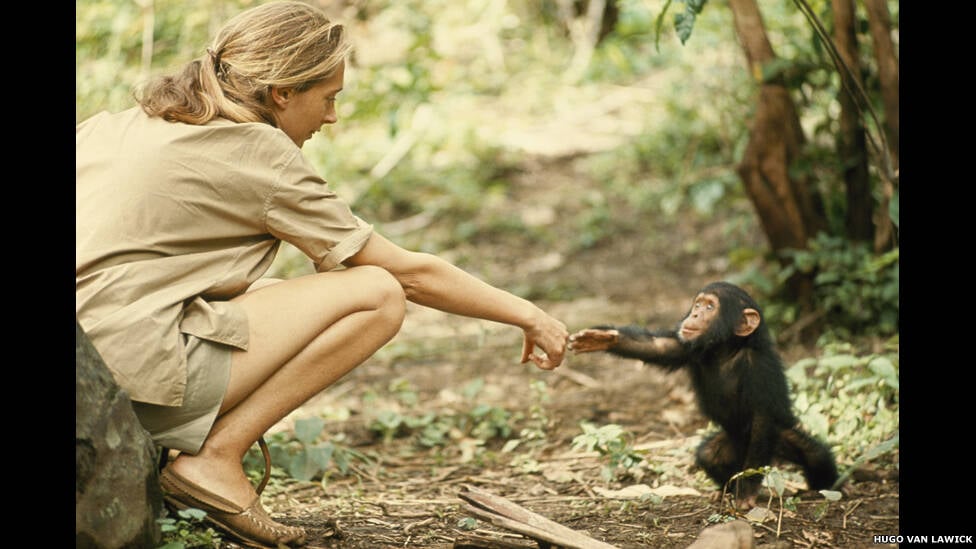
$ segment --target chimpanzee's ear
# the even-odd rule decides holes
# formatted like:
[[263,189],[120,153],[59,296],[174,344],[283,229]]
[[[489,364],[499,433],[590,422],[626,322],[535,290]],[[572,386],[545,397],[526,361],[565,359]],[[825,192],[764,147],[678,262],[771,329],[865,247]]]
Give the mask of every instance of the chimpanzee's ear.
[[734,332],[737,336],[746,337],[752,334],[759,326],[761,321],[759,312],[757,310],[750,308],[744,309],[740,318],[735,328]]

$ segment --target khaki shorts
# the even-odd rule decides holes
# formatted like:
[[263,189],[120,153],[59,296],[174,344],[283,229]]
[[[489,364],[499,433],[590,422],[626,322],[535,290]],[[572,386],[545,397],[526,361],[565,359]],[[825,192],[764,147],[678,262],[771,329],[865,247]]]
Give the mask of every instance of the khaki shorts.
[[133,401],[133,409],[145,429],[150,433],[155,444],[191,454],[197,453],[208,435],[217,415],[226,391],[230,375],[232,347],[219,343],[184,334],[186,347],[188,370],[187,386],[182,406],[163,406]]

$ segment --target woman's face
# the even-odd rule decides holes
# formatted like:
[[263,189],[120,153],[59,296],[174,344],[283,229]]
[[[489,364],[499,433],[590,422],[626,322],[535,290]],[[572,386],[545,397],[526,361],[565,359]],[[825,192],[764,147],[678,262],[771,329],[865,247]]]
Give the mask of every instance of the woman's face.
[[335,104],[337,94],[342,90],[344,81],[344,62],[337,69],[331,77],[301,92],[297,92],[292,88],[272,88],[273,108],[278,125],[299,147],[324,125],[336,123],[337,119]]

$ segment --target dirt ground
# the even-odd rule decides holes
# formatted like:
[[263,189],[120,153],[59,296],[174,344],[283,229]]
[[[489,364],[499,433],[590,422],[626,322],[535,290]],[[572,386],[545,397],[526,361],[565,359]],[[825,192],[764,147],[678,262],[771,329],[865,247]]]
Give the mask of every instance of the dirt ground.
[[[692,467],[694,449],[708,423],[699,414],[683,374],[665,374],[648,365],[600,354],[569,355],[561,368],[549,373],[518,362],[522,342],[518,329],[410,306],[402,332],[385,349],[280,424],[279,430],[287,429],[293,420],[312,415],[327,417],[326,432],[375,461],[354,466],[352,474],[304,482],[277,476],[264,493],[265,504],[280,521],[306,527],[311,547],[350,548],[450,548],[475,539],[496,539],[497,546],[536,547],[540,544],[469,514],[458,495],[465,485],[493,493],[561,524],[619,548],[683,548],[693,543],[705,527],[733,514],[706,476]],[[573,330],[602,322],[671,325],[681,316],[695,290],[724,274],[729,240],[715,218],[696,220],[641,219],[629,230],[582,252],[571,252],[568,242],[518,240],[477,241],[447,255],[464,261],[465,268],[503,288],[541,288],[570,297],[559,301],[531,298]],[[787,494],[802,496],[792,511],[775,500],[759,499],[775,516],[752,526],[756,547],[876,547],[874,535],[896,535],[899,530],[898,456],[847,483],[842,500],[831,502],[820,516],[825,500],[819,493],[804,493],[802,477],[787,467]],[[485,382],[476,402],[544,420],[543,436],[505,452],[504,440],[481,441],[455,432],[450,445],[429,450],[418,446],[413,436],[397,436],[385,442],[367,427],[371,411],[398,404],[387,388],[397,379],[419,397],[409,412],[439,414],[472,406],[462,395],[464,386],[478,378]],[[513,214],[572,230],[584,205],[575,191],[587,184],[571,159],[533,164],[517,175],[507,206]],[[600,477],[605,457],[572,447],[583,420],[597,425],[616,424],[634,435],[632,445],[646,460],[630,474],[608,482]],[[787,364],[813,350],[780,348]],[[764,246],[757,227],[735,236],[741,246],[743,237]],[[548,400],[533,392],[532,381],[544,382]],[[625,206],[611,205],[613,215],[629,215]],[[625,487],[652,495],[628,497]],[[376,399],[362,398],[371,389]]]

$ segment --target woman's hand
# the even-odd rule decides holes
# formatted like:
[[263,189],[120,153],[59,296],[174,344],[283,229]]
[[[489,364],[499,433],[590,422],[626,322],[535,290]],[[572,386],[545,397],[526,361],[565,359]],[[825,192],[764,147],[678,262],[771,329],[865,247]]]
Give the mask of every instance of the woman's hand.
[[[524,329],[524,342],[521,363],[525,363],[531,360],[542,370],[553,370],[561,364],[566,350],[569,334],[564,324],[542,312],[542,317],[530,328]],[[542,351],[541,355],[533,353],[535,347],[539,347]]]

